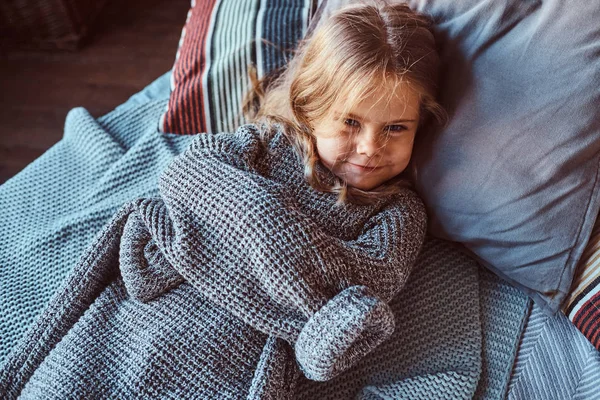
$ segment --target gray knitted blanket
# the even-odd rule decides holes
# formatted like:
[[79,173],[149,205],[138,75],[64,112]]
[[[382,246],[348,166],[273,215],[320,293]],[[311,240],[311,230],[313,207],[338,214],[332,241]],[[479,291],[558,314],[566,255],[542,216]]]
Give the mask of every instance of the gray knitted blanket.
[[409,189],[369,206],[337,205],[335,195],[315,192],[304,180],[301,165],[282,133],[273,133],[263,142],[256,127],[247,125],[234,134],[199,135],[182,155],[176,158],[161,175],[158,197],[130,201],[117,213],[86,252],[29,331],[9,355],[0,374],[0,392],[11,398],[255,398],[291,398],[301,370],[306,379],[326,381],[351,367],[392,335],[396,320],[388,304],[404,286],[424,238],[425,216],[421,200]]

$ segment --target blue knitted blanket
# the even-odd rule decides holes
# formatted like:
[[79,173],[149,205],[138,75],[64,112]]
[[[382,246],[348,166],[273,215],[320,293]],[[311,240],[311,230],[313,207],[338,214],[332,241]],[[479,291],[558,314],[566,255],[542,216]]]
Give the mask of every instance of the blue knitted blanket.
[[[449,243],[428,239],[403,290],[378,297],[356,289],[360,299],[383,297],[390,308],[379,307],[377,313],[393,313],[396,326],[390,337],[364,358],[347,363],[321,384],[309,379],[311,363],[327,352],[305,349],[305,362],[288,343],[290,338],[297,340],[307,317],[293,311],[275,323],[267,318],[259,330],[249,320],[244,297],[231,297],[207,283],[200,292],[188,270],[173,268],[173,260],[161,258],[158,242],[147,241],[153,221],[159,219],[164,206],[159,197],[158,178],[174,157],[190,146],[193,138],[157,134],[156,122],[165,105],[163,98],[124,106],[96,121],[83,109],[74,109],[68,116],[63,140],[28,168],[0,188],[1,235],[0,248],[0,280],[2,284],[0,326],[0,364],[2,368],[2,391],[15,381],[14,365],[21,365],[18,380],[29,384],[21,395],[38,399],[41,388],[53,387],[59,379],[51,371],[70,371],[66,381],[82,383],[69,394],[84,398],[90,387],[105,395],[119,393],[117,385],[126,384],[149,391],[138,391],[140,397],[189,397],[191,393],[229,393],[231,397],[266,398],[274,393],[288,393],[299,398],[349,398],[360,394],[364,398],[501,398],[505,393],[527,305],[526,298],[491,275],[480,270],[476,263]],[[151,260],[152,268],[142,269],[130,279],[112,274],[91,274],[88,281],[70,281],[83,253],[113,265],[115,258],[97,253],[114,251],[117,246],[125,258]],[[144,308],[146,317],[109,332],[91,348],[79,346],[88,334],[95,338],[116,313],[127,315],[129,308]],[[91,285],[99,290],[90,294],[94,305],[68,297],[59,302],[52,295],[78,285]],[[116,241],[101,242],[107,232],[126,226],[134,245],[121,249]],[[308,302],[291,303],[283,285],[273,294],[292,310]],[[222,359],[197,357],[215,346],[229,350]],[[101,355],[114,354],[103,365],[86,363],[94,353]],[[240,373],[223,380],[223,362]],[[67,304],[62,311],[72,316],[65,320],[51,308]],[[136,285],[141,271],[154,285]],[[183,380],[164,380],[177,364],[176,375]],[[319,327],[328,325],[317,323],[307,343],[313,343]],[[173,341],[165,340],[164,332],[178,332]],[[59,335],[40,328],[50,326],[64,333]],[[249,281],[260,286],[261,274],[257,274]],[[235,337],[252,338],[243,347]],[[231,303],[218,302],[220,294]],[[320,291],[329,299],[336,294]],[[157,388],[156,382],[171,382]],[[38,368],[42,359],[47,369]],[[313,289],[318,280],[304,289]],[[297,373],[300,366],[306,374]]]

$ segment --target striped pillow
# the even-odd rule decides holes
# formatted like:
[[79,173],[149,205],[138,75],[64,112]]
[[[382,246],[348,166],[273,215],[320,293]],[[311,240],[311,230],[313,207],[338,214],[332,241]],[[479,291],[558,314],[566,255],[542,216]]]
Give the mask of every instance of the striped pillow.
[[569,295],[563,304],[562,311],[598,350],[600,350],[600,218],[598,218],[595,223],[590,240],[587,245],[576,271]]
[[282,66],[305,32],[310,18],[318,6],[319,0],[193,0],[182,34],[172,73],[170,97],[166,112],[161,119],[159,129],[163,132],[186,134],[209,132],[233,131],[244,122],[240,110],[241,100],[249,87],[248,66],[252,64],[256,65],[259,78],[275,68]]

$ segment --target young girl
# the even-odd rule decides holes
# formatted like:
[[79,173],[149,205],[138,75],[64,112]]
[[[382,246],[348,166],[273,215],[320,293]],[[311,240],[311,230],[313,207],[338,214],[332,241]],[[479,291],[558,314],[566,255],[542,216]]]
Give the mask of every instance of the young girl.
[[[406,4],[384,5],[358,5],[350,6],[329,18],[301,47],[280,77],[277,71],[258,82],[253,78],[254,88],[244,103],[245,116],[255,122],[278,122],[305,163],[307,180],[316,189],[339,194],[342,201],[348,196],[356,200],[374,199],[383,194],[391,194],[407,183],[403,178],[409,178],[409,174],[401,174],[408,166],[417,129],[423,125],[432,117],[439,123],[445,122],[445,112],[435,99],[436,95],[439,58],[428,18],[415,13]],[[333,186],[321,182],[315,169],[321,163],[337,176]]]
[[338,12],[317,29],[278,79],[259,83],[246,109],[259,125],[244,125],[234,134],[200,135],[162,174],[157,198],[139,199],[122,207],[83,257],[34,326],[9,357],[0,375],[0,391],[5,397],[94,398],[291,398],[299,371],[313,380],[328,380],[355,364],[394,331],[394,317],[387,303],[403,288],[425,235],[426,216],[421,200],[407,187],[407,170],[417,129],[432,115],[439,118],[443,113],[434,98],[438,59],[428,21],[402,5],[356,6]]

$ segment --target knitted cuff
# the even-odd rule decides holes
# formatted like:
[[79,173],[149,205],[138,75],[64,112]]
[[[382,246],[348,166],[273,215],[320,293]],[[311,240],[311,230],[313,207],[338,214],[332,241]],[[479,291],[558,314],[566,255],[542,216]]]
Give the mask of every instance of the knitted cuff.
[[307,378],[318,381],[325,381],[330,379],[350,367],[385,340],[393,333],[395,326],[394,316],[388,305],[382,301],[365,286],[353,286],[344,290],[328,302],[316,314],[311,317],[301,331],[295,344],[296,359]]
[[165,292],[177,286],[184,281],[180,274],[169,264],[148,231],[137,212],[133,212],[129,217],[125,225],[121,238],[119,258],[119,262],[122,278],[128,293],[131,297],[143,302],[147,302],[161,295]]

